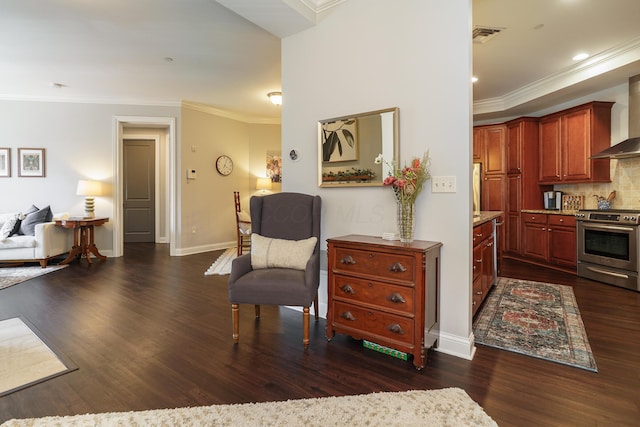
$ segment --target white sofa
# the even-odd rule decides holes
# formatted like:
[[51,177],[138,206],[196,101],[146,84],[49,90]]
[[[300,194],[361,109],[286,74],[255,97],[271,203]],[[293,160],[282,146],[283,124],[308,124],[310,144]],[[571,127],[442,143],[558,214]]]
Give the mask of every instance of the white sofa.
[[[40,223],[35,225],[35,236],[23,235],[15,235],[0,241],[0,262],[38,262],[44,268],[49,260],[70,251],[73,245],[73,230],[67,229],[63,227],[59,227],[53,222]],[[13,212],[9,214],[0,214],[0,229],[5,222],[15,215]],[[61,217],[57,215],[54,217]]]

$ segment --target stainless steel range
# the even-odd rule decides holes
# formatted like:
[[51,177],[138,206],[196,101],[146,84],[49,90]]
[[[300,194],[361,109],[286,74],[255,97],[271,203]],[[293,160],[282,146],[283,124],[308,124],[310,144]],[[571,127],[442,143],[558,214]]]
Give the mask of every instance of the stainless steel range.
[[587,278],[630,289],[640,291],[639,267],[640,229],[640,210],[581,210],[576,214],[577,226],[577,272],[578,276]]

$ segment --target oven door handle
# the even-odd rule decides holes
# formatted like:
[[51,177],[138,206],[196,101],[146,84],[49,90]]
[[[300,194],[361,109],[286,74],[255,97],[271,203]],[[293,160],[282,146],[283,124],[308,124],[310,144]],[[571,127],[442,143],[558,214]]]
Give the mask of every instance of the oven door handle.
[[627,227],[610,225],[591,224],[584,224],[583,222],[583,228],[588,229],[597,230],[610,231],[633,232],[635,228],[631,227]]
[[587,269],[594,272],[606,275],[627,279],[629,278],[629,276],[625,274],[617,273],[605,270],[600,269],[595,267],[590,267],[590,265]]

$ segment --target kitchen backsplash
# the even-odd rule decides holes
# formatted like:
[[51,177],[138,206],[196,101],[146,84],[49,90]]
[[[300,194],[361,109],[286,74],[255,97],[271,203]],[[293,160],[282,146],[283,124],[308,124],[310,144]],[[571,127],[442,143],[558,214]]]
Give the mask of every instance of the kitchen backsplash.
[[611,183],[578,184],[566,185],[555,185],[554,190],[563,192],[568,195],[585,196],[585,209],[596,209],[597,207],[595,195],[607,197],[611,191],[616,191],[616,196],[612,203],[612,209],[640,209],[640,157],[634,157],[625,159],[611,160]]

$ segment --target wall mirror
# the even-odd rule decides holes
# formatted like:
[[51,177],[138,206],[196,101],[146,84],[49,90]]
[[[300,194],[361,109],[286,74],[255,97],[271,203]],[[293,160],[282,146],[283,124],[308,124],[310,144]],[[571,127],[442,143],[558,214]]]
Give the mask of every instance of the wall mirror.
[[318,151],[319,155],[318,178],[320,187],[381,186],[385,178],[389,173],[388,167],[384,164],[376,165],[374,161],[377,155],[381,153],[387,161],[398,159],[399,148],[398,131],[398,120],[399,112],[398,107],[380,110],[323,120],[318,122]]

